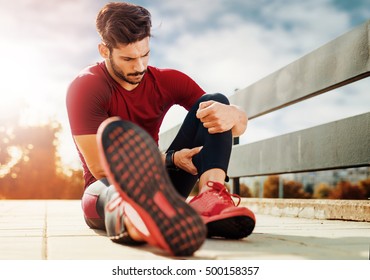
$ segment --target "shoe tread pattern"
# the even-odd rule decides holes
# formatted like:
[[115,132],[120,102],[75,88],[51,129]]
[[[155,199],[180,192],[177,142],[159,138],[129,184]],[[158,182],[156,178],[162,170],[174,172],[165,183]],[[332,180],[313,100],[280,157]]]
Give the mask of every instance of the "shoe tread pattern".
[[[114,184],[120,193],[135,202],[141,213],[147,213],[146,219],[152,219],[150,224],[158,227],[157,229],[163,237],[173,255],[191,255],[203,244],[206,234],[206,228],[201,218],[177,193],[172,184],[162,161],[161,155],[156,144],[149,134],[145,131],[131,122],[125,121],[113,121],[106,126],[102,134],[101,142],[103,147],[107,164],[110,168],[110,174]],[[177,213],[169,218],[167,213],[164,213],[161,208],[156,202],[154,198],[159,191],[167,200]],[[152,231],[149,225],[148,230]]]

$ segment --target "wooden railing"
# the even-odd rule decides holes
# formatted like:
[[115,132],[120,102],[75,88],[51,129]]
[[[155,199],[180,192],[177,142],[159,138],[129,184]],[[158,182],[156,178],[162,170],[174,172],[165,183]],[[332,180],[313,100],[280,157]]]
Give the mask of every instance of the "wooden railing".
[[[232,152],[228,173],[229,177],[234,179],[234,192],[238,192],[238,177],[246,177],[333,169],[366,166],[370,166],[370,111],[363,114],[260,141],[248,144],[234,145]],[[237,91],[229,98],[231,103],[241,106],[247,113],[250,120],[287,106],[352,83],[370,76],[370,20],[356,28],[253,84],[243,89]],[[160,134],[160,149],[165,150],[169,145],[179,129],[180,125]]]

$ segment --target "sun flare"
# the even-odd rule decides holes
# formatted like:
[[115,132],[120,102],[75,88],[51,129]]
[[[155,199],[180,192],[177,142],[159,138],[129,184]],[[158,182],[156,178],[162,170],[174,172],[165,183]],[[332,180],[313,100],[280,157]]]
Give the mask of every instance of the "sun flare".
[[1,53],[6,54],[2,59],[2,66],[0,70],[0,74],[2,78],[2,82],[0,83],[1,107],[0,118],[10,120],[14,119],[19,121],[23,113],[27,113],[31,108],[33,113],[36,117],[40,111],[38,107],[39,101],[43,99],[45,93],[43,90],[43,85],[48,77],[45,74],[45,70],[47,66],[39,54],[37,50],[28,47],[24,49],[17,46],[17,44],[8,45],[0,44],[0,49]]

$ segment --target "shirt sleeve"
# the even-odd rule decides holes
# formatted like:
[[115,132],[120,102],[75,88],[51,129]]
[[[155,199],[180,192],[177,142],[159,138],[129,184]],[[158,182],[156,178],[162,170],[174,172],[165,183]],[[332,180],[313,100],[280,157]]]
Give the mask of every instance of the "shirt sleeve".
[[163,84],[167,85],[167,89],[171,92],[174,104],[177,104],[184,107],[185,109],[189,110],[196,102],[205,92],[194,80],[185,74],[179,71],[171,69],[164,69],[162,74]]
[[72,134],[75,135],[96,134],[99,126],[108,116],[109,100],[109,85],[100,78],[92,74],[88,73],[88,74],[81,75],[74,80],[68,88],[66,102],[70,126]]

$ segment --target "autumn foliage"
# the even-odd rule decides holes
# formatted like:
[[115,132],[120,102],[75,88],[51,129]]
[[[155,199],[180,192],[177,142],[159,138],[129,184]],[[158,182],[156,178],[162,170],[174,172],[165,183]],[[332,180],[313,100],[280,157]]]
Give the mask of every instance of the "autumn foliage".
[[331,195],[332,189],[328,184],[324,183],[321,183],[316,186],[313,194],[313,198],[318,199],[325,199],[329,198],[330,193]]
[[[305,192],[303,188],[303,186],[300,182],[285,180],[283,180],[283,198],[310,198],[310,194]],[[275,175],[271,176],[268,176],[264,183],[264,189],[263,196],[266,198],[278,198],[279,196],[279,176]]]
[[249,187],[244,183],[241,183],[240,186],[240,196],[243,197],[251,197],[253,196],[251,192]]
[[[282,180],[283,186],[283,198],[304,198],[327,199],[351,199],[355,200],[368,199],[370,196],[370,179],[366,179],[354,184],[348,181],[339,181],[335,186],[331,186],[325,183],[320,183],[315,186],[313,195],[305,191],[302,183],[296,181],[288,180]],[[264,183],[264,189],[263,196],[266,198],[279,198],[279,176],[274,175],[272,176],[268,176]]]
[[57,152],[57,135],[61,128],[58,123],[53,123],[43,126],[26,127],[20,126],[0,127],[0,161],[1,165],[0,172],[0,199],[77,199],[81,197],[83,191],[82,170],[65,170],[60,165],[60,158]]
[[351,184],[350,182],[346,181],[342,181],[337,184],[337,185],[331,192],[329,195],[329,198],[334,199],[366,199],[366,193],[365,188],[357,184]]

